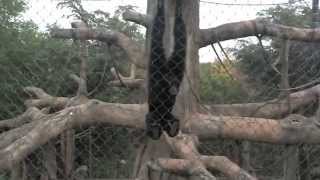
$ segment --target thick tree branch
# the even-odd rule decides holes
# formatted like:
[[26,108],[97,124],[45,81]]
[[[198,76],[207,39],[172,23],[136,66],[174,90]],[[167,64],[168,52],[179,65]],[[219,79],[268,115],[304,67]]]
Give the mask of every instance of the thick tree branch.
[[206,106],[209,111],[214,115],[226,115],[233,116],[254,117],[258,117],[269,118],[280,117],[285,115],[289,113],[290,109],[294,110],[303,106],[317,102],[318,98],[320,95],[320,85],[318,85],[313,87],[290,94],[288,98],[290,102],[291,107],[288,106],[287,99],[275,99],[270,101],[259,103],[237,104],[232,104],[212,105]]
[[[241,177],[245,180],[256,180],[256,178],[250,175],[244,170],[224,156],[201,156],[200,159],[207,169],[211,171],[219,171],[221,172],[228,177],[228,179],[232,180],[236,180],[240,177]],[[176,174],[183,176],[198,176],[200,175],[196,173],[200,173],[194,165],[191,160],[177,159],[167,159],[161,158],[154,161],[148,162],[147,165],[154,170],[159,171],[163,171]]]
[[1,120],[0,123],[0,129],[10,129],[15,128],[21,126],[26,123],[30,122],[34,116],[34,113],[38,111],[38,109],[33,107],[28,109],[24,112],[24,113],[14,118],[5,120]]
[[200,176],[202,172],[199,171],[190,160],[176,159],[167,159],[161,158],[156,160],[148,162],[147,165],[152,169],[158,171],[162,171],[171,173],[176,174],[182,176],[188,176],[186,177],[193,176]]
[[55,97],[50,95],[40,88],[34,87],[26,87],[25,86],[24,91],[34,97],[39,98],[37,99],[33,99],[27,100],[25,101],[25,105],[28,107],[36,107],[40,109],[48,107],[51,107],[55,109],[62,109],[66,106],[70,99],[65,97]]
[[223,156],[200,156],[201,160],[206,167],[211,171],[219,171],[226,175],[230,180],[236,180],[240,177],[244,178],[242,179],[245,180],[257,180],[257,178],[252,176],[248,172],[243,169],[242,169],[236,164],[227,158]]
[[279,37],[285,39],[291,40],[295,40],[309,42],[316,42],[320,41],[320,28],[313,29],[299,28],[286,26],[273,23],[266,19],[255,19],[255,20],[235,22],[233,23],[224,24],[214,28],[204,29],[201,30],[200,39],[200,47],[204,47],[211,44],[221,41],[247,37],[252,36],[260,35],[267,36]]
[[70,73],[69,78],[79,85],[80,85],[81,81],[80,77],[75,74],[71,74]]
[[112,31],[105,29],[77,29],[73,28],[75,29],[52,29],[50,33],[52,37],[56,38],[69,39],[73,38],[74,39],[98,40],[104,42],[115,45],[123,49],[127,54],[132,63],[133,63],[138,67],[143,68],[146,66],[146,62],[144,56],[144,51],[143,51],[141,46],[124,34],[119,32]]
[[[144,114],[140,113],[140,106],[128,105],[119,105],[103,103],[95,100],[92,100],[87,103],[82,105],[67,108],[60,112],[42,117],[38,124],[35,125],[33,129],[25,128],[29,131],[19,139],[13,142],[6,147],[0,150],[0,169],[11,168],[13,165],[22,160],[30,153],[34,151],[38,147],[46,143],[52,138],[57,136],[66,130],[75,127],[79,125],[92,124],[101,122],[106,123],[110,123],[118,125],[144,128],[143,121]],[[4,137],[7,137],[5,132]]]
[[50,98],[41,99],[27,100],[25,101],[25,105],[28,107],[36,107],[42,109],[40,108],[48,107],[52,107],[56,109],[60,109],[64,108],[67,103],[68,103],[69,99],[70,98],[60,97],[52,97]]
[[[54,114],[42,115],[32,120],[30,128],[30,123],[23,126],[15,133],[26,132],[21,136],[16,134],[12,143],[4,148],[0,149],[0,169],[9,168],[14,164],[22,160],[30,153],[38,147],[44,144],[64,131],[81,125],[81,126],[105,123],[110,124],[140,129],[144,129],[144,117],[148,107],[144,105],[124,104],[115,104],[105,103],[95,100],[89,100],[87,103],[75,106],[69,107],[61,111]],[[284,144],[307,143],[312,144],[320,142],[320,133],[318,121],[314,118],[307,118],[297,115],[293,115],[281,120],[277,120],[257,118],[248,118],[221,116],[222,117],[199,114],[195,114],[187,120],[187,127],[183,127],[183,131],[187,131],[193,133],[201,138],[213,139],[216,138],[225,138]],[[182,147],[186,146],[191,147],[195,144],[188,144],[189,140],[185,142],[173,139],[169,141],[173,147],[180,147],[175,149],[182,158],[194,161],[197,160],[199,154],[190,155],[191,151]],[[8,137],[7,135],[16,129],[0,135],[0,142],[2,137]],[[27,129],[27,132],[23,131]]]
[[143,14],[133,11],[127,11],[122,14],[124,20],[130,21],[136,23],[145,27],[149,27],[149,24],[150,26],[152,20],[151,16],[150,16]]
[[220,116],[222,117],[199,114],[194,116],[190,122],[190,128],[192,133],[199,135],[200,138],[218,138],[231,139],[255,141],[262,142],[282,144],[295,144],[302,143],[311,144],[318,143],[320,138],[320,134],[319,121],[315,117],[307,118],[300,115],[293,114],[281,120],[277,120],[257,118],[238,117],[234,117]]
[[[219,156],[201,156],[196,147],[197,138],[183,134],[179,134],[176,138],[166,138],[166,139],[172,148],[176,155],[186,160],[189,160],[189,164],[187,161],[181,163],[183,166],[177,169],[185,168],[184,172],[190,175],[196,175],[201,176],[201,173],[205,175],[207,173],[206,170],[207,169],[215,171],[217,170],[221,172],[231,179],[234,180],[241,177],[245,180],[256,180],[256,178],[250,175],[245,171],[235,164],[231,162],[228,158]],[[172,166],[174,164],[168,164]],[[167,162],[162,162],[165,163]]]
[[142,79],[122,79],[121,81],[119,80],[110,81],[109,84],[109,85],[119,87],[123,86],[123,83],[125,87],[132,88],[137,88],[141,87],[144,82],[144,80]]
[[124,86],[130,88],[138,88],[142,86],[144,82],[144,80],[142,79],[135,79],[135,72],[130,71],[132,72],[131,73],[129,77],[125,77],[118,72],[117,73],[115,68],[113,68],[110,70],[113,76],[114,80],[110,82],[109,81],[109,85],[114,86]]
[[[30,108],[26,111],[28,114],[28,118],[30,122],[31,123],[23,124],[22,126],[15,129],[13,129],[4,133],[0,134],[0,149],[1,149],[9,145],[16,140],[22,137],[32,130],[38,123],[38,122],[44,115],[41,111],[36,108]],[[24,114],[26,114],[25,112]],[[21,123],[20,121],[19,123]]]
[[43,98],[47,98],[52,97],[52,96],[45,92],[43,89],[31,86],[27,87],[26,86],[23,90],[27,93],[32,96],[34,96],[40,99]]
[[180,134],[174,138],[170,138],[166,135],[166,140],[175,154],[179,157],[183,159],[189,160],[191,162],[189,166],[188,166],[190,171],[192,171],[188,173],[193,176],[198,176],[200,180],[201,179],[206,180],[215,180],[216,178],[208,171],[207,171],[206,167],[201,160],[201,156],[196,147],[195,141],[197,141],[197,139],[193,139],[196,137],[189,136],[184,134]]

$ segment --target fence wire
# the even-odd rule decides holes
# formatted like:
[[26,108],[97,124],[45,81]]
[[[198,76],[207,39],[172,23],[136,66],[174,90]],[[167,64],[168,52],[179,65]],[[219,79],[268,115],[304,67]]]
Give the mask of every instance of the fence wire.
[[[142,69],[132,64],[127,52],[113,44],[94,40],[78,40],[73,36],[66,38],[53,38],[48,29],[71,29],[70,22],[81,20],[85,22],[87,27],[98,29],[107,29],[122,33],[141,44],[145,43],[146,36],[143,27],[122,20],[121,14],[127,10],[145,11],[147,2],[137,1],[128,2],[123,0],[95,1],[66,0],[62,1],[18,0],[0,0],[0,40],[0,74],[0,167],[8,147],[21,138],[26,138],[35,123],[32,118],[35,106],[43,116],[55,116],[66,109],[83,105],[88,101],[80,95],[88,95],[88,98],[116,104],[131,104],[141,106],[146,102],[144,80],[147,73]],[[308,90],[317,87],[320,81],[320,44],[295,41],[284,42],[276,37],[271,38],[258,36],[219,42],[207,46],[199,50],[200,63],[199,72],[200,83],[199,94],[194,88],[192,94],[200,105],[201,112],[211,117],[223,117],[236,116],[239,121],[272,119],[280,121],[292,114],[298,114],[307,118],[318,117],[318,104],[316,99],[299,102],[289,98],[290,93],[302,92],[315,93]],[[110,179],[131,179],[140,160],[139,153],[144,152],[142,144],[147,143],[144,130],[116,126],[111,123],[96,123],[89,126],[82,125],[76,128],[64,131],[54,138],[37,148],[19,162],[14,164],[9,170],[0,171],[0,180],[7,180]],[[252,136],[261,135],[259,131],[274,132],[273,136],[260,141],[231,140],[223,137],[200,141],[199,153],[208,156],[225,156],[248,173],[261,179],[311,180],[320,178],[320,155],[319,145],[303,143],[296,144],[272,142],[279,134],[278,129],[262,129],[268,127],[261,123],[258,130],[253,130],[248,127],[238,127],[252,132]],[[204,29],[234,22],[249,20],[259,17],[266,17],[275,23],[304,28],[313,27],[311,1],[253,1],[231,0],[227,1],[207,0],[200,0],[200,28]],[[150,52],[154,56],[153,69],[158,69],[148,74],[152,79],[153,88],[149,89],[149,94],[157,104],[150,104],[149,112],[153,110],[155,114],[153,118],[161,120],[150,124],[162,124],[163,130],[169,132],[172,127],[164,122],[169,119],[174,120],[170,113],[173,101],[180,88],[172,88],[179,79],[177,72],[182,65],[176,62],[183,54],[180,47],[182,39],[178,38],[172,48],[181,53],[168,53],[165,44],[163,49],[154,46]],[[285,42],[288,47],[287,52],[287,71],[281,58]],[[245,112],[246,107],[258,105],[254,112]],[[214,176],[225,178],[225,174],[212,171]],[[192,78],[185,76],[185,83],[191,85]],[[278,113],[283,106],[289,107],[284,113]],[[158,28],[153,33],[163,33],[164,29]],[[238,137],[242,139],[257,139],[260,137]],[[228,107],[232,107],[236,110],[228,114]],[[177,29],[176,35],[182,35],[181,29]],[[85,80],[86,90],[80,88]],[[284,137],[289,141],[297,137]],[[62,104],[67,98],[69,103]],[[160,63],[164,59],[167,64]],[[59,100],[60,104],[53,104]],[[139,111],[144,112],[142,107]]]

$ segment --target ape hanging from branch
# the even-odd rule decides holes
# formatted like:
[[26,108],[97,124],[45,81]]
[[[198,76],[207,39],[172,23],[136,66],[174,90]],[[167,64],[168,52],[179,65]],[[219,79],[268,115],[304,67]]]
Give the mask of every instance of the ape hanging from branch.
[[179,120],[173,116],[171,112],[176,101],[176,97],[179,91],[179,88],[184,74],[185,68],[186,46],[187,41],[185,24],[182,15],[182,0],[176,0],[174,35],[174,50],[170,57],[166,58],[163,45],[163,37],[165,29],[164,0],[158,0],[157,13],[153,21],[151,36],[151,52],[148,69],[149,69],[148,80],[148,97],[149,111],[146,116],[146,127],[147,135],[154,139],[159,139],[164,130],[169,136],[173,137],[177,135],[179,131]]

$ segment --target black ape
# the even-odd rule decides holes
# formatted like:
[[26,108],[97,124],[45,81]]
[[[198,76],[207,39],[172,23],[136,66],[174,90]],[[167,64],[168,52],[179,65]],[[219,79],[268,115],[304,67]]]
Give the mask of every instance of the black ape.
[[175,17],[174,38],[174,50],[171,56],[167,59],[165,56],[163,45],[163,36],[165,29],[164,0],[158,0],[158,10],[153,23],[151,35],[151,53],[149,63],[149,72],[148,91],[149,95],[148,97],[149,111],[146,117],[146,126],[147,135],[154,139],[159,139],[163,130],[167,132],[169,136],[173,137],[177,135],[179,131],[179,120],[174,117],[171,112],[176,101],[176,97],[184,74],[185,67],[186,45],[186,30],[181,11],[182,0],[177,0]]

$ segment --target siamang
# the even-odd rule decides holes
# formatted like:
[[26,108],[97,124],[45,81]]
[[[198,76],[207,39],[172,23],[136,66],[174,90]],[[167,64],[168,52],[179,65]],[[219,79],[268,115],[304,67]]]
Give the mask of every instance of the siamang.
[[146,134],[150,137],[155,140],[159,139],[164,130],[171,138],[177,135],[179,131],[179,120],[173,116],[171,112],[175,104],[180,85],[183,79],[185,68],[186,46],[187,39],[186,32],[186,27],[182,15],[182,0],[176,0],[174,34],[174,49],[169,58],[166,58],[165,51],[163,45],[163,37],[165,29],[164,0],[158,0],[157,13],[153,21],[151,36],[151,50],[148,69],[148,99],[149,111],[146,115]]

